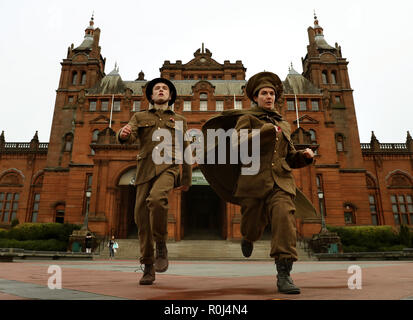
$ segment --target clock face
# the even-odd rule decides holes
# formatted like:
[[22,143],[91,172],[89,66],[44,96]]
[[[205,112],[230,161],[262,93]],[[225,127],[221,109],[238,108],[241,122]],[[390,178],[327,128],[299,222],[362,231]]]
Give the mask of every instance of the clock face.
[[201,62],[203,63],[207,61],[206,60],[205,58],[201,58],[200,61]]

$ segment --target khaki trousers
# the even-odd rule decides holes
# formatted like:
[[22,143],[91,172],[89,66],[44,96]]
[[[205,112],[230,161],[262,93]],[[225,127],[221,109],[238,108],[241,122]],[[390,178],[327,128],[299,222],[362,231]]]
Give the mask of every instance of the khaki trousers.
[[168,220],[168,195],[170,190],[174,188],[175,182],[179,174],[179,166],[176,165],[166,170],[156,177],[147,183],[142,184],[137,186],[136,202],[134,215],[135,221],[138,227],[138,234],[141,254],[140,263],[145,264],[154,264],[154,242],[166,241],[168,234],[167,226]]
[[271,238],[271,247],[270,256],[277,261],[283,259],[291,259],[297,262],[296,239],[296,222],[294,214],[295,208],[292,195],[284,191],[275,185],[273,189],[264,199],[254,198],[246,198],[241,201],[241,211],[242,215],[241,222],[241,233],[243,238],[252,242],[260,239],[267,224],[270,223],[272,235]]

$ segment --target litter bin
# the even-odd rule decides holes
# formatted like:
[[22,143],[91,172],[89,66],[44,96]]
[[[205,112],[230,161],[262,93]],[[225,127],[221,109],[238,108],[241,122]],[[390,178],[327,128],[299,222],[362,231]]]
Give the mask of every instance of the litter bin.
[[79,242],[75,241],[72,244],[72,252],[81,252],[81,244]]

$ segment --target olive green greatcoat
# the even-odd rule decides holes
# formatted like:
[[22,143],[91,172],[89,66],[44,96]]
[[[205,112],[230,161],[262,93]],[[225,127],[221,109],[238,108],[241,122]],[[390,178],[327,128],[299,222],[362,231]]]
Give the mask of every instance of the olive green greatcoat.
[[[243,198],[265,198],[273,189],[275,184],[284,191],[292,195],[296,209],[296,217],[302,218],[318,216],[312,204],[296,186],[292,172],[292,168],[300,168],[312,163],[313,159],[306,159],[302,152],[295,149],[290,136],[291,132],[289,123],[282,119],[281,115],[275,111],[270,111],[256,106],[248,110],[228,110],[209,120],[203,126],[202,130],[205,136],[208,129],[222,129],[227,130],[235,128],[236,130],[245,129],[260,129],[260,165],[259,172],[254,175],[241,175],[241,164],[230,164],[228,160],[227,164],[210,164],[204,163],[199,166],[206,179],[221,198],[229,202],[240,205]],[[212,149],[217,149],[217,145],[210,146],[206,145],[207,138],[205,142],[205,160]],[[276,133],[274,125],[281,129]],[[227,150],[227,160],[230,154]]]

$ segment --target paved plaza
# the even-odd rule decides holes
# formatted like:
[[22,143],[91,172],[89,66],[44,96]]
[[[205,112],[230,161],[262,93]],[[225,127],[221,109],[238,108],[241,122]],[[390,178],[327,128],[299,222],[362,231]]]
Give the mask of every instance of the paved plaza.
[[304,261],[295,263],[292,274],[295,284],[301,288],[301,295],[288,295],[278,293],[276,287],[276,269],[272,261],[196,261],[170,261],[170,267],[166,273],[156,274],[156,282],[151,286],[139,286],[138,281],[142,274],[140,266],[136,260],[30,260],[16,259],[12,262],[0,262],[0,300],[400,300],[413,300],[413,261]]

